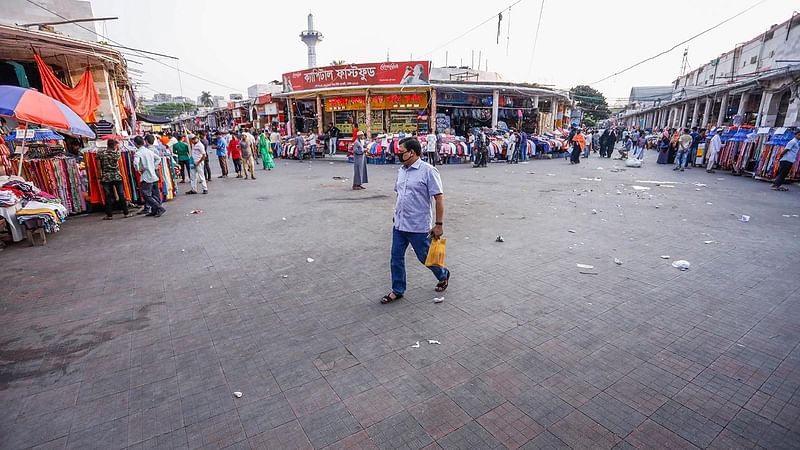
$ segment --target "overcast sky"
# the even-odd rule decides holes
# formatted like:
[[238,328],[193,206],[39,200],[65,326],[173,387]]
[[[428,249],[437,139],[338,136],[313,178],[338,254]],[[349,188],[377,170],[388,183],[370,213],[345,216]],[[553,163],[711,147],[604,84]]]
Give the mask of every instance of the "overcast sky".
[[[449,64],[470,65],[474,49],[476,67],[479,52],[491,71],[501,72],[509,80],[534,82],[566,89],[575,85],[592,83],[646,57],[652,56],[754,4],[760,0],[680,0],[660,1],[638,0],[606,1],[580,0],[565,2],[546,0],[533,62],[531,58],[541,0],[523,0],[504,13],[497,45],[497,13],[517,1],[432,0],[406,0],[402,2],[361,1],[295,1],[281,2],[237,0],[93,0],[94,16],[117,16],[121,19],[97,27],[100,32],[125,45],[179,57],[181,69],[225,86],[221,86],[186,75],[181,76],[183,94],[195,99],[203,89],[225,97],[235,89],[244,92],[248,86],[280,78],[281,73],[306,68],[306,48],[297,35],[306,27],[306,14],[314,12],[316,27],[325,37],[317,49],[318,65],[326,65],[337,58],[352,62],[372,62],[390,60],[431,59],[436,67],[444,64],[447,50]],[[692,69],[790,17],[800,6],[797,0],[767,0],[758,7],[687,44],[689,65]],[[684,45],[663,56],[595,86],[611,100],[628,97],[631,86],[668,85],[679,75]],[[134,76],[150,84],[140,92],[150,97],[154,91],[181,94],[177,72],[147,59],[130,58],[143,63],[128,66],[146,73]],[[449,44],[442,45],[492,16],[496,18]],[[176,61],[164,59],[164,63],[174,66]]]

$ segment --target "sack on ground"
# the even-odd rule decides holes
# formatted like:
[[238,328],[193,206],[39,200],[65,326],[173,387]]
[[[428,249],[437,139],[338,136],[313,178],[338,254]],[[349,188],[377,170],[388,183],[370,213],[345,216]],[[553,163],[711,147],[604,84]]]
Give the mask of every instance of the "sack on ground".
[[642,161],[638,159],[627,159],[625,163],[626,167],[641,167],[642,165]]
[[445,267],[445,256],[446,238],[440,238],[436,239],[434,238],[431,242],[424,266],[431,267]]

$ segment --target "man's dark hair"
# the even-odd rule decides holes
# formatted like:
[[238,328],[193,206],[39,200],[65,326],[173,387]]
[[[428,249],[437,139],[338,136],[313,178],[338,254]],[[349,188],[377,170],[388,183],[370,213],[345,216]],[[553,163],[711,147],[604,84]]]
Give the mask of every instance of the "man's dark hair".
[[144,145],[144,139],[140,136],[135,136],[133,140],[135,145],[138,147]]
[[145,141],[146,141],[148,145],[153,145],[155,141],[155,137],[151,134],[147,134],[145,137]]
[[113,149],[117,147],[119,143],[118,141],[113,139],[109,139],[107,142],[107,145],[108,147]]
[[399,144],[403,146],[407,149],[413,151],[417,156],[421,156],[421,144],[416,138],[412,137],[407,137],[400,140]]

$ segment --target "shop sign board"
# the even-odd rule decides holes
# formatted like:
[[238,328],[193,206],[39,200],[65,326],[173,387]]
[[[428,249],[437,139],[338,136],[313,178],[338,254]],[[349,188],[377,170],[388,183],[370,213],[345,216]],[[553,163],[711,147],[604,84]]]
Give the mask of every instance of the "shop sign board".
[[430,61],[413,61],[391,62],[385,62],[321,67],[283,74],[284,91],[288,92],[309,90],[322,88],[377,85],[429,85]]
[[[412,93],[410,94],[398,94],[372,95],[370,99],[371,109],[375,110],[392,109],[425,109],[428,105],[428,93]],[[366,97],[362,96],[350,96],[348,97],[338,97],[325,99],[324,108],[325,112],[355,110],[366,110]]]

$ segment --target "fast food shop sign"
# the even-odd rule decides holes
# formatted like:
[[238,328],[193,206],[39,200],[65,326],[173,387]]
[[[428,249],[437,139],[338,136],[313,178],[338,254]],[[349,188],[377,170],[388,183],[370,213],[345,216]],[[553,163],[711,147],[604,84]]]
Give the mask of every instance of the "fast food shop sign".
[[322,88],[358,86],[363,85],[407,85],[411,86],[428,85],[429,81],[430,61],[405,61],[403,62],[388,62],[322,67],[287,73],[283,75],[284,89],[287,92],[308,90]]

